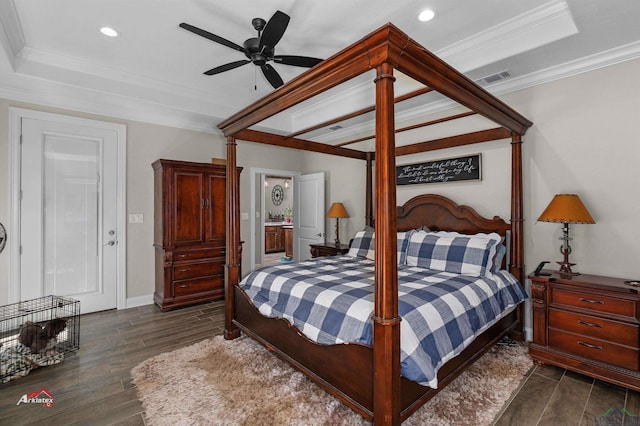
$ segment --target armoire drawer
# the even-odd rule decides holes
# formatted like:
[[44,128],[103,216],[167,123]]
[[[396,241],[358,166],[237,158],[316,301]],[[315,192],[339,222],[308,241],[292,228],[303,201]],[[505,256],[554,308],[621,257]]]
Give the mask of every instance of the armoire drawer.
[[224,262],[219,260],[211,261],[184,263],[173,267],[173,280],[180,280],[217,275],[221,275],[225,272],[223,266]]
[[619,322],[593,316],[564,311],[551,308],[549,311],[549,327],[563,330],[578,334],[587,335],[594,338],[637,348],[639,347],[639,329],[638,325]]
[[196,260],[204,259],[209,258],[213,258],[224,257],[226,252],[225,247],[216,247],[212,248],[203,249],[181,250],[175,250],[173,253],[173,261],[176,262]]
[[173,283],[174,297],[185,296],[205,292],[211,292],[217,289],[222,289],[224,285],[223,276],[212,276],[208,277],[189,280],[177,281]]

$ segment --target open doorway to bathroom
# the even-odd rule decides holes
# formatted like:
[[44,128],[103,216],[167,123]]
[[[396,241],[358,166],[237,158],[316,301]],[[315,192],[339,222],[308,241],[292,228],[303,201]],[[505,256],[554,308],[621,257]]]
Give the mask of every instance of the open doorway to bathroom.
[[282,176],[263,174],[262,186],[264,193],[264,200],[262,213],[264,233],[261,266],[266,266],[291,262],[293,258],[293,209],[294,203],[293,176]]
[[[248,271],[252,271],[263,266],[275,264],[282,258],[287,256],[286,248],[276,251],[272,245],[266,251],[267,236],[265,232],[267,226],[277,226],[272,224],[277,223],[284,228],[287,216],[290,212],[291,221],[285,225],[293,225],[294,193],[294,182],[300,175],[298,171],[258,168],[250,168],[250,223],[251,237],[245,244],[245,253],[249,255],[250,261]],[[282,231],[277,230],[282,239],[281,241],[269,241],[270,245],[277,242],[280,247],[285,241],[285,233],[293,233],[293,229],[286,231],[282,227]],[[282,194],[279,189],[274,191],[276,184],[282,188]],[[274,203],[274,197],[279,204]],[[285,211],[288,206],[291,211]],[[271,219],[268,218],[271,211]]]

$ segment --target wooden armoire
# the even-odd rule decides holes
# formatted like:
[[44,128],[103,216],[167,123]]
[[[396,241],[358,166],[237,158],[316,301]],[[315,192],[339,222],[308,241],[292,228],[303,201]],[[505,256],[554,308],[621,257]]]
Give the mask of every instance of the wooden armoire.
[[[164,311],[194,303],[224,298],[224,266],[226,257],[225,216],[226,169],[224,165],[178,161],[159,159],[152,164],[154,171],[154,213],[155,285],[154,302]],[[241,171],[238,167],[238,180]]]

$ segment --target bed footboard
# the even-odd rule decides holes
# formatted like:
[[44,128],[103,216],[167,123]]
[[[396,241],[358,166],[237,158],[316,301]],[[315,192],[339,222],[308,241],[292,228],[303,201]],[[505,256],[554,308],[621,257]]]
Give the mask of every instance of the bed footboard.
[[[357,344],[321,345],[312,341],[301,333],[285,319],[268,318],[259,313],[244,291],[234,285],[235,318],[233,323],[244,333],[260,343],[313,380],[320,386],[367,419],[373,422],[373,350],[369,346]],[[430,399],[518,325],[516,310],[513,310],[475,339],[473,343],[460,354],[442,366],[438,373],[439,388],[435,390],[404,378],[401,379],[401,420],[403,421]]]
[[234,323],[244,333],[253,338],[313,380],[327,391],[341,400],[355,411],[369,420],[373,421],[373,349],[361,344],[319,345],[303,335],[285,319],[268,318],[259,313],[243,290],[234,285],[235,315]]

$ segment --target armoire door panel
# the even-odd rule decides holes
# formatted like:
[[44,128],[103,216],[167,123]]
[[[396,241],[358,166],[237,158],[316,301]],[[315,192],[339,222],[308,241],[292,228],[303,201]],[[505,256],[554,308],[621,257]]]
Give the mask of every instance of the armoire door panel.
[[208,190],[208,200],[205,213],[206,221],[206,240],[208,243],[219,242],[225,244],[225,231],[226,209],[226,177],[218,174],[207,174]]
[[204,243],[204,222],[203,218],[204,196],[205,193],[203,173],[183,172],[177,171],[174,176],[174,187],[173,196],[175,200],[173,215],[174,232],[173,239],[175,245]]

